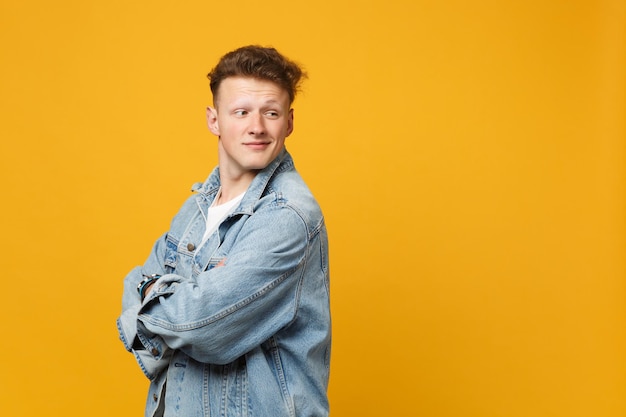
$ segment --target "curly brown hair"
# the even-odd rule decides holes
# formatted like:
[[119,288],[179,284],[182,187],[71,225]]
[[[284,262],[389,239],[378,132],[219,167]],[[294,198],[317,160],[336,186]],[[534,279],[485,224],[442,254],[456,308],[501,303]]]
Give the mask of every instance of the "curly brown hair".
[[263,47],[255,45],[250,45],[239,48],[224,55],[213,70],[207,75],[210,81],[210,86],[215,102],[220,84],[225,78],[238,76],[245,77],[250,77],[274,82],[288,92],[291,104],[300,88],[300,81],[306,77],[306,73],[297,64],[283,56],[275,49],[271,47]]

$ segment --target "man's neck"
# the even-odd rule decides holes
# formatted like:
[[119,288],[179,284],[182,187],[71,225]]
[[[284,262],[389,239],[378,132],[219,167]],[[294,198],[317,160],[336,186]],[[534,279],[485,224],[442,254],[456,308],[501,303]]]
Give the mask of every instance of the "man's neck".
[[235,178],[231,178],[225,173],[220,172],[221,191],[216,204],[223,204],[244,193],[248,188],[256,174],[250,173],[246,175]]

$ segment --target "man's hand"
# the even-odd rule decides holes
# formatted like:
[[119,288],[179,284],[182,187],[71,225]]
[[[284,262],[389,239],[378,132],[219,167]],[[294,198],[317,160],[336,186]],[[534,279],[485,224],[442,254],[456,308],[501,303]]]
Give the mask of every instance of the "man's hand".
[[149,293],[150,293],[151,289],[156,281],[155,281],[147,285],[145,292],[144,299],[145,300],[147,298]]

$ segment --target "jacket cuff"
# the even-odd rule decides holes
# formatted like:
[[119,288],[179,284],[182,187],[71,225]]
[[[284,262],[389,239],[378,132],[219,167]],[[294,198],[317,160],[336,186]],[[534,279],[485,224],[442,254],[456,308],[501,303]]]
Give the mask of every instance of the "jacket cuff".
[[172,350],[167,347],[158,336],[148,336],[138,332],[137,323],[138,325],[137,316],[141,306],[137,305],[130,308],[122,313],[122,314],[117,320],[117,326],[120,339],[127,351],[132,352],[143,373],[148,379],[153,380],[168,366],[170,358],[172,354]]
[[166,354],[158,359],[146,350],[133,350],[132,352],[134,355],[137,362],[145,376],[152,381],[157,378],[160,373],[168,367],[172,354],[172,350],[167,350]]
[[137,318],[140,307],[140,305],[136,305],[124,311],[117,320],[117,325],[119,336],[127,351],[132,351],[137,335]]

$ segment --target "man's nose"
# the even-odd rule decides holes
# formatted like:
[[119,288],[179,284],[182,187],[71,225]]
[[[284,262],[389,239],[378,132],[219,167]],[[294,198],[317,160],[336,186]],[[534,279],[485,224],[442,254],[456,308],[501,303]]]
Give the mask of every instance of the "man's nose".
[[259,113],[260,114],[256,114],[251,117],[251,122],[249,128],[249,134],[254,135],[261,135],[265,134],[265,125],[263,115]]

